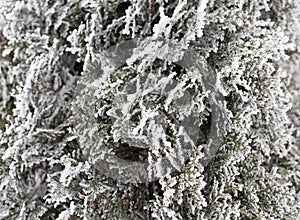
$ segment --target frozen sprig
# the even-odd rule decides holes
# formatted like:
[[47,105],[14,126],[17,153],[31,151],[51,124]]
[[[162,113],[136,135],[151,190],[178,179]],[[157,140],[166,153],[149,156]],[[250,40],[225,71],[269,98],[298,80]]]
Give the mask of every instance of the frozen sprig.
[[[0,1],[0,219],[295,219],[299,218],[299,131],[299,3],[294,0],[255,1],[245,0],[228,1],[222,0],[207,1],[181,0],[177,1],[145,0],[138,1],[56,0]],[[198,71],[184,70],[170,64],[179,61],[190,47],[200,56],[209,64],[216,79],[216,90],[224,95],[224,101],[217,102],[217,96],[213,99],[221,108],[226,127],[226,134],[214,157],[206,167],[202,165],[204,155],[201,150],[205,150],[213,140],[206,140],[209,131],[211,108],[209,102],[213,91],[203,91],[203,79]],[[95,161],[108,153],[141,164],[149,164],[149,175],[156,174],[157,179],[149,183],[121,183],[104,175],[106,162],[95,167]],[[133,55],[121,67],[115,62],[109,62],[103,54],[104,49],[138,37],[141,43]],[[190,130],[180,125],[181,120],[190,115],[194,116],[202,132],[196,144],[189,138]],[[185,154],[186,146],[191,146],[194,153]],[[163,168],[166,161],[175,171]],[[78,94],[78,85],[86,87]],[[165,57],[169,62],[157,62]],[[166,89],[173,82],[177,85]],[[184,98],[184,105],[177,104]],[[120,168],[118,162],[113,168]],[[140,85],[134,87],[133,82]]]

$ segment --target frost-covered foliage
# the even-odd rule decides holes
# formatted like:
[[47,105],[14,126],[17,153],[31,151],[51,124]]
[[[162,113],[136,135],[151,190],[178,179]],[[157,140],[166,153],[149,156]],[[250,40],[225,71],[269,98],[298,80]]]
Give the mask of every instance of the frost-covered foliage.
[[[300,210],[299,194],[300,174],[300,116],[299,111],[300,79],[299,75],[300,57],[299,2],[294,0],[126,0],[0,0],[0,215],[2,219],[298,219]],[[106,163],[99,164],[96,160],[112,152],[120,158],[141,163],[148,163],[159,176],[151,182],[121,182],[104,174]],[[219,101],[215,97],[218,91],[224,97],[219,103],[225,128],[222,141],[215,156],[208,164],[204,164],[205,151],[214,140],[214,136],[209,137],[209,126],[215,123],[211,117],[212,107],[210,101]],[[104,51],[120,43],[136,38],[143,39],[134,56],[121,66],[107,60]],[[216,91],[204,89],[202,72],[196,69],[182,68],[176,64],[190,48],[197,52],[197,63],[208,63],[212,76],[217,79],[214,87]],[[195,118],[199,129],[198,141],[187,140],[187,131],[178,123],[191,114]],[[163,170],[162,158],[166,158],[175,171]],[[189,154],[185,156],[184,147],[186,143],[191,143]],[[182,105],[177,105],[182,97],[187,97]]]

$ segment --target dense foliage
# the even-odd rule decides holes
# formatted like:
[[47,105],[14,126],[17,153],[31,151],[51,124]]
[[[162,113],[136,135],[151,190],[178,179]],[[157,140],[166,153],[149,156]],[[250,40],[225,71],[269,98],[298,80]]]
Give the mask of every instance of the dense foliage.
[[[298,219],[300,210],[300,149],[299,78],[300,55],[300,12],[297,0],[76,0],[0,0],[0,219],[223,219]],[[111,152],[124,160],[149,164],[158,175],[153,181],[120,181],[104,174],[106,163],[98,159]],[[141,40],[136,52],[127,63],[118,64],[105,56],[105,51],[120,44],[137,38]],[[187,140],[191,131],[182,128],[179,122],[191,117],[196,121],[197,140]],[[204,71],[177,64],[188,50],[193,50],[192,62],[200,64]],[[209,136],[209,127],[216,123],[212,114],[214,104],[221,112],[217,118],[222,120],[222,126],[212,127],[223,131],[214,136]],[[212,144],[218,144],[216,153],[210,161],[203,163],[205,152]],[[203,73],[208,71],[215,84],[207,90]],[[164,158],[175,171],[164,170],[160,162]],[[186,144],[190,144],[188,154],[185,150]],[[222,136],[222,142],[213,140]],[[123,170],[120,162],[117,168]]]

